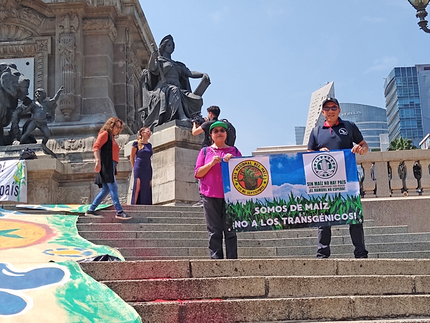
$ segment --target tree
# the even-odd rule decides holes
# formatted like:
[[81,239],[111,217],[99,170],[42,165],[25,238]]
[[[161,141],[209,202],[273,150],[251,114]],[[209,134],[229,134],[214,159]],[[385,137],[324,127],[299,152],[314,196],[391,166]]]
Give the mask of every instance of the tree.
[[388,150],[391,151],[402,150],[406,150],[417,149],[417,147],[416,146],[412,144],[412,140],[408,139],[404,139],[401,137],[391,141]]

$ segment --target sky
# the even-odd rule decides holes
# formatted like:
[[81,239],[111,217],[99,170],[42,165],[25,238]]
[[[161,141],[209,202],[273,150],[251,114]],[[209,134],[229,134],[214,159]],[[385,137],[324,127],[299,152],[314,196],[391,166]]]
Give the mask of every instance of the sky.
[[[394,67],[411,66],[430,63],[430,35],[419,29],[416,11],[407,0],[311,0],[305,1],[277,0],[165,0],[161,2],[139,0],[157,45],[166,34],[172,34],[176,46],[171,58],[185,63],[190,70],[208,73],[212,83],[204,94],[202,114],[206,115],[206,108],[217,104],[221,110],[220,118],[226,118],[235,126],[237,134],[236,147],[245,155],[250,155],[259,147],[295,145],[295,126],[305,126],[312,93],[328,82],[334,81],[336,98],[342,103],[358,103],[385,108],[384,87],[385,79]],[[199,81],[191,80],[193,90]]]

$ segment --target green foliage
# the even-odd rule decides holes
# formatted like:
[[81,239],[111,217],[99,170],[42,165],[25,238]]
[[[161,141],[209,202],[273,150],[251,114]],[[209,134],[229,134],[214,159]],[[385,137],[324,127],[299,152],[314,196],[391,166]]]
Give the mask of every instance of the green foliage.
[[389,151],[406,150],[417,149],[417,147],[416,146],[412,144],[412,140],[408,139],[404,139],[401,137],[391,141],[389,146],[388,149]]
[[[243,203],[239,202],[229,203],[226,204],[226,211],[229,224],[232,225],[236,222],[246,221],[249,225],[242,228],[236,228],[236,231],[252,231],[273,230],[308,227],[322,225],[318,222],[304,223],[296,223],[292,224],[284,223],[283,218],[289,217],[295,219],[298,217],[318,216],[323,215],[356,213],[356,219],[350,219],[323,223],[328,225],[345,224],[354,224],[362,222],[362,209],[360,196],[349,196],[345,197],[340,194],[333,195],[313,196],[307,198],[290,194],[289,199],[275,198],[273,200],[255,201],[250,200]],[[255,214],[256,207],[260,209],[264,207],[268,208],[286,205],[287,212],[282,211],[278,212],[263,213]],[[305,205],[324,205],[328,205],[328,209],[322,209],[318,208],[305,210]],[[278,219],[278,224],[260,226],[261,223],[266,223],[270,219]],[[303,211],[295,210],[290,210],[292,205],[302,205]],[[256,221],[258,225],[252,227],[251,222]]]

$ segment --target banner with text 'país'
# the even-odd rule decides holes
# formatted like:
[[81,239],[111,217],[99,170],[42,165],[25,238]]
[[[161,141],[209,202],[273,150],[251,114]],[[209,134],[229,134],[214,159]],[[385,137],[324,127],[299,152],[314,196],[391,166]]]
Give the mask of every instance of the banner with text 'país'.
[[236,231],[260,231],[362,223],[363,217],[355,154],[348,149],[325,152],[292,153],[266,156],[241,157],[233,158],[227,163],[222,162],[223,180],[228,224]]
[[25,203],[27,202],[27,175],[26,160],[4,160],[0,162],[0,201],[13,201]]

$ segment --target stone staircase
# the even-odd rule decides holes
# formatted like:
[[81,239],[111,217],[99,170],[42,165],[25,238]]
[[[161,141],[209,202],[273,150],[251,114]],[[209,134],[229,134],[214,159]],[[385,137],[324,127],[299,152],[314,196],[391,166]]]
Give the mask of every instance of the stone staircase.
[[430,259],[271,259],[243,259],[239,260],[166,260],[81,263],[83,270],[112,289],[121,297],[132,305],[146,323],[215,323],[248,322],[329,322],[338,321],[399,323],[430,322]]
[[[108,245],[119,249],[127,260],[195,259],[208,259],[207,236],[204,216],[202,208],[161,206],[124,206],[126,212],[133,216],[132,220],[123,222],[114,218],[115,211],[111,208],[101,211],[105,218],[87,218],[80,216],[77,225],[80,235],[85,238],[97,244]],[[316,251],[316,228],[302,229],[238,233],[238,248],[239,258],[314,258]],[[365,220],[365,239],[370,258],[430,258],[430,233],[408,233],[408,227],[403,225],[391,226],[375,226],[372,220]],[[332,258],[353,258],[353,247],[350,239],[348,226],[332,226]]]

